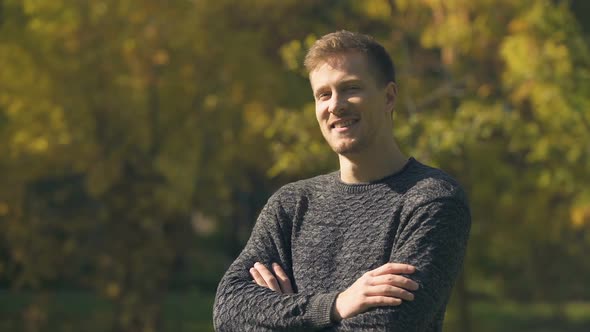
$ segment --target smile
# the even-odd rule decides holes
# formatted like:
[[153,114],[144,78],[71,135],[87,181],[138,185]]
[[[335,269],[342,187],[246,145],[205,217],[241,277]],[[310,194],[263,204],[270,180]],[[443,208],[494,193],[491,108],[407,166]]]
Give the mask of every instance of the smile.
[[349,119],[345,120],[340,120],[336,121],[330,125],[330,128],[333,129],[347,129],[347,128],[352,126],[358,122],[360,120],[356,119]]

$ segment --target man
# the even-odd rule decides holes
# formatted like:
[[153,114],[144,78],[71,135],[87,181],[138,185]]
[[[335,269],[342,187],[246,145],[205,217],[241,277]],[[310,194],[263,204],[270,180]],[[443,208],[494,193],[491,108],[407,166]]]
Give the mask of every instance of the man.
[[392,114],[397,93],[393,63],[384,48],[369,36],[340,30],[322,37],[310,49],[305,60],[316,105],[316,116],[324,138],[339,157],[340,171],[285,185],[272,196],[260,214],[246,247],[230,267],[219,284],[214,307],[214,327],[220,331],[441,331],[446,305],[463,260],[470,226],[470,215],[464,192],[456,182],[446,174],[403,155],[392,136]]

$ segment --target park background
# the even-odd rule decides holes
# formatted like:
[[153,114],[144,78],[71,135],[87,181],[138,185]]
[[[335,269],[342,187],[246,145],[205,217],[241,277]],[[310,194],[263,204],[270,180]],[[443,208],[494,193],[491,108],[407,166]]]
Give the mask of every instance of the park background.
[[312,95],[301,63],[306,50],[317,37],[340,28],[372,34],[391,52],[397,67],[399,94],[394,119],[396,137],[405,153],[454,175],[467,189],[472,206],[473,226],[464,270],[455,288],[446,319],[445,331],[590,331],[590,1],[509,0],[169,0],[0,0],[0,331],[89,331],[138,332],[161,331],[212,331],[212,303],[219,278],[246,241],[260,208],[277,188],[285,183],[336,169],[337,161],[316,127]]

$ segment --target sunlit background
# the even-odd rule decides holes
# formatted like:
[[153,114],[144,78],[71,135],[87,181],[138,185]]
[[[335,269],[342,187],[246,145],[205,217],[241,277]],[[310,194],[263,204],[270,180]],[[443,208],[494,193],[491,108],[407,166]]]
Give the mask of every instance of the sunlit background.
[[0,0],[0,331],[111,331],[115,332],[212,331],[212,304],[218,280],[246,241],[257,214],[272,192],[285,183],[336,169],[337,161],[316,128],[311,92],[301,61],[307,48],[319,36],[342,28],[372,34],[390,51],[396,64],[399,89],[394,133],[405,153],[456,176],[468,191],[472,205],[473,224],[467,259],[449,306],[445,331],[475,332],[512,331],[590,332],[590,1],[497,0],[280,0]]

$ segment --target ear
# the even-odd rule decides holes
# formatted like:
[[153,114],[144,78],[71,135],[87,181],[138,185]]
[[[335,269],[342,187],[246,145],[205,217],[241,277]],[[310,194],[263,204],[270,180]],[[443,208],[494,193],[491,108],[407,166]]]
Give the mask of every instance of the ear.
[[393,111],[394,105],[397,98],[397,86],[394,82],[390,82],[386,85],[385,90],[385,95],[387,108],[386,108],[388,112],[392,113]]

